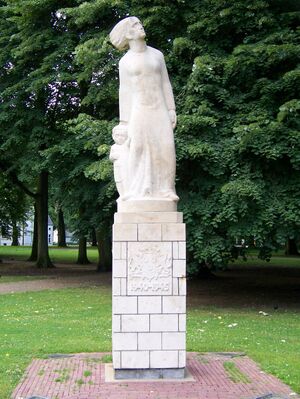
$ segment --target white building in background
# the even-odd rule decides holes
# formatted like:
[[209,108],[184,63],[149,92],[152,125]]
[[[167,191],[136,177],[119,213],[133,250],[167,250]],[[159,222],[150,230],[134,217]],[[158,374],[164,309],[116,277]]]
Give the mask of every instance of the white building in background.
[[48,216],[48,245],[53,245],[53,234],[54,236],[53,232],[54,228],[53,223],[49,215]]
[[[34,217],[30,218],[25,222],[23,224],[19,225],[20,231],[19,241],[19,245],[24,246],[31,246],[33,241],[34,223],[34,219],[32,218]],[[54,238],[53,223],[50,217],[48,215],[48,225],[47,229],[48,233],[48,245],[53,245]],[[12,240],[1,236],[1,233],[0,235],[0,245],[5,245],[10,246],[12,242]]]
[[[78,242],[78,240],[75,236],[74,238],[74,233],[70,232],[71,231],[66,230],[65,235],[66,233],[66,244],[68,245],[77,244]],[[58,230],[56,229],[54,229],[53,234],[53,241],[54,245],[57,245],[58,241]]]
[[31,220],[28,220],[21,226],[20,231],[19,244],[25,246],[32,246],[34,227],[34,221],[30,219]]

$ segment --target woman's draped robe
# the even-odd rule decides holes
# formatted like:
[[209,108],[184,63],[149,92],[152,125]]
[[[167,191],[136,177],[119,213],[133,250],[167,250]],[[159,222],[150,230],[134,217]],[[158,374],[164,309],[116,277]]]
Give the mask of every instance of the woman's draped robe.
[[122,199],[144,199],[151,198],[176,200],[175,185],[175,176],[176,162],[173,130],[169,110],[175,111],[174,99],[163,55],[160,51],[147,46],[145,52],[137,53],[129,50],[121,60],[119,65],[120,79],[120,125],[127,127],[128,135],[128,158],[127,165],[123,165],[124,173],[124,190],[125,194]]

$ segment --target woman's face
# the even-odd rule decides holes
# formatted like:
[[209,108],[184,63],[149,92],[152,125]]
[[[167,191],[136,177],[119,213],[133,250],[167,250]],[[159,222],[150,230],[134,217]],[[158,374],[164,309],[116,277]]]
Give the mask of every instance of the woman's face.
[[140,21],[137,18],[132,21],[131,25],[128,30],[126,36],[128,40],[132,40],[143,39],[146,35],[143,26]]

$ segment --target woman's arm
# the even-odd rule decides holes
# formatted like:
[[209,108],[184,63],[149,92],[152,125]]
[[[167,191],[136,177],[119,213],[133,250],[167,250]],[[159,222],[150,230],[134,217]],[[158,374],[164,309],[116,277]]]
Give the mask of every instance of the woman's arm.
[[131,95],[130,78],[128,75],[125,63],[122,58],[119,64],[119,81],[120,79],[119,88],[119,115],[120,125],[127,126],[130,119],[131,109]]
[[163,54],[161,52],[162,75],[162,79],[163,91],[167,107],[168,108],[170,117],[172,124],[173,130],[176,126],[177,120],[175,103],[173,93],[168,74]]

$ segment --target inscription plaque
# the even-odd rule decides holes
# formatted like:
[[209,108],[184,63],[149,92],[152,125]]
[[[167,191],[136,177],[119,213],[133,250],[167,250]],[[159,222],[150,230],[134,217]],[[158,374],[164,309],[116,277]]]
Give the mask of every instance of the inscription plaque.
[[128,242],[128,295],[168,295],[172,294],[172,243],[168,242]]

